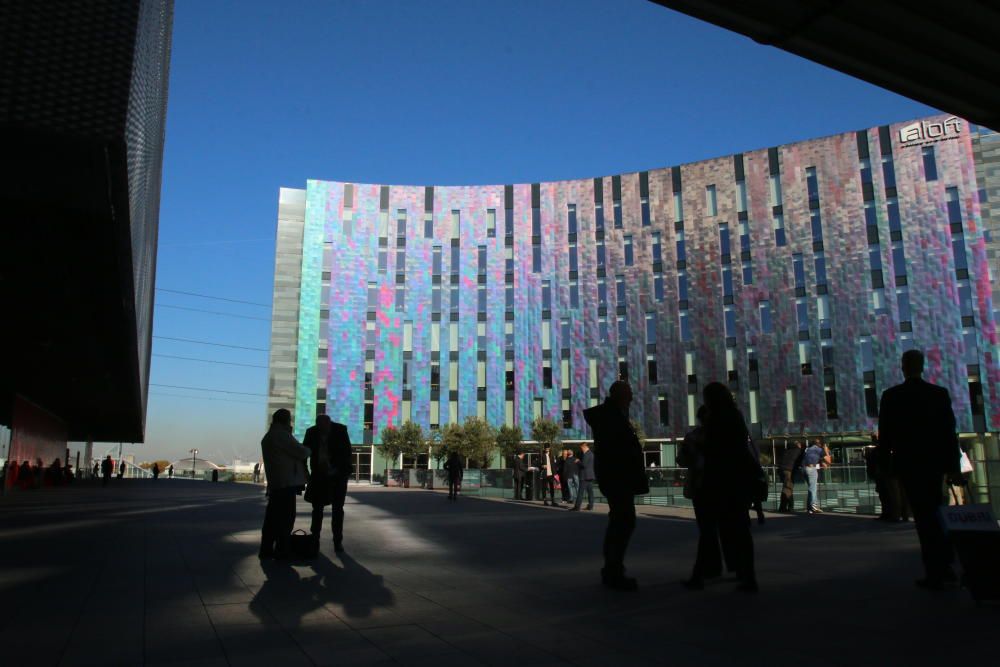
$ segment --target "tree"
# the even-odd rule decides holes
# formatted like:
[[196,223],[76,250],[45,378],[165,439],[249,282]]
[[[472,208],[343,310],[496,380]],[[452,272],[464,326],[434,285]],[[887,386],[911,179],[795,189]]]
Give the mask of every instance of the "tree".
[[531,427],[532,439],[539,443],[541,448],[550,447],[556,449],[560,439],[561,429],[560,425],[551,419],[544,417],[539,417],[532,422]]
[[453,452],[465,459],[468,455],[463,427],[459,424],[447,424],[440,430],[440,434],[434,444],[434,457],[439,460],[449,457]]
[[525,449],[523,442],[523,434],[521,429],[518,425],[512,427],[505,425],[499,428],[496,435],[496,441],[501,453],[504,457],[509,457],[523,452]]
[[398,431],[401,453],[406,456],[416,456],[427,452],[427,437],[420,425],[408,420],[400,426]]
[[376,447],[380,454],[386,461],[387,468],[391,468],[399,460],[399,456],[404,452],[404,448],[400,431],[396,427],[390,426],[386,426],[382,431],[380,435],[381,442]]
[[476,416],[471,416],[466,418],[462,427],[468,458],[479,463],[480,468],[485,468],[489,466],[497,446],[497,431],[485,420]]

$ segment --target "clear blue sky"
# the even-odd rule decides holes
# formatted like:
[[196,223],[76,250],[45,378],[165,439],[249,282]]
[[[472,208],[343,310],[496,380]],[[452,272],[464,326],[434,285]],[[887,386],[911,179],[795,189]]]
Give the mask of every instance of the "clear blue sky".
[[[641,0],[584,0],[258,1],[176,0],[163,178],[157,287],[270,304],[278,187],[304,187],[307,178],[395,184],[455,184],[528,182],[596,176],[671,165],[926,115],[930,108],[788,54]],[[265,420],[264,397],[153,387],[149,401],[146,444],[128,448],[138,460],[183,457],[192,446],[214,461],[256,457]],[[269,308],[199,298],[158,291],[155,334],[265,349],[269,338]],[[152,383],[265,394],[267,369],[210,364],[153,356]],[[156,339],[153,353],[267,366],[267,353]],[[170,308],[166,305],[235,313],[263,319],[239,319]]]

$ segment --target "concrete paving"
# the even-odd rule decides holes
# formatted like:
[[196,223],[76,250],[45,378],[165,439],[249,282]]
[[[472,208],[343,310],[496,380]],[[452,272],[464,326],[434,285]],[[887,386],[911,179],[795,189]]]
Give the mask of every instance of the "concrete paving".
[[[965,591],[925,592],[912,586],[921,569],[913,525],[888,525],[859,516],[774,516],[754,530],[761,593],[736,593],[733,580],[723,580],[696,594],[679,586],[694,559],[695,527],[689,511],[643,506],[627,564],[640,583],[639,593],[609,592],[597,582],[604,511],[571,513],[530,503],[463,497],[453,504],[437,491],[350,487],[344,554],[335,554],[327,532],[319,560],[299,563],[260,563],[256,557],[264,500],[260,486],[159,479],[114,481],[107,489],[87,484],[0,497],[0,665],[432,665],[436,667],[488,665],[810,665],[993,664],[1000,608],[975,606]],[[300,501],[297,527],[307,528],[309,507]]]

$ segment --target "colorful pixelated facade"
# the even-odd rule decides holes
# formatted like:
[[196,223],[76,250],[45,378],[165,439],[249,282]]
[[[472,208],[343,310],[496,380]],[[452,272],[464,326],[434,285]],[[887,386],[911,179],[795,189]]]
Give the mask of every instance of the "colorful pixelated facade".
[[926,351],[928,379],[949,388],[962,432],[1000,431],[1000,374],[988,251],[992,247],[982,194],[995,185],[977,162],[982,141],[996,135],[954,117],[937,116],[662,169],[591,179],[519,185],[432,187],[309,181],[305,190],[283,190],[279,218],[270,409],[292,408],[299,436],[321,410],[347,425],[355,442],[371,442],[383,428],[410,419],[430,429],[477,414],[497,426],[510,422],[526,429],[539,414],[563,422],[567,438],[588,436],[581,411],[602,399],[611,381],[625,376],[636,390],[632,413],[651,437],[678,437],[690,428],[701,389],[711,380],[729,384],[756,432],[762,435],[866,432],[874,429],[880,392],[900,381],[899,356],[911,346]]

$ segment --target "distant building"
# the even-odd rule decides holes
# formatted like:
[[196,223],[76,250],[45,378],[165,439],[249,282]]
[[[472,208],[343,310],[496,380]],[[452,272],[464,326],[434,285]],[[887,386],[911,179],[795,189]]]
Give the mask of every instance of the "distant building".
[[992,272],[998,271],[999,196],[1000,146],[997,133],[942,115],[666,168],[599,178],[519,185],[422,187],[308,181],[306,190],[280,190],[268,410],[290,408],[299,437],[321,411],[347,425],[354,443],[373,443],[383,427],[412,420],[431,430],[476,414],[495,425],[518,424],[527,432],[535,416],[559,420],[567,438],[588,438],[581,410],[602,400],[612,380],[627,378],[636,390],[632,413],[651,438],[680,438],[694,423],[701,390],[711,380],[728,383],[758,438],[805,434],[866,434],[875,427],[880,393],[900,380],[899,357],[914,346],[927,352],[927,378],[950,389],[961,432],[988,435],[1000,430],[1000,374]]

